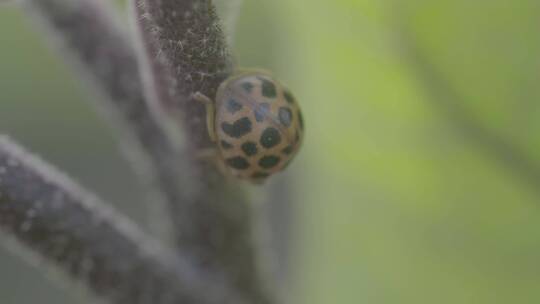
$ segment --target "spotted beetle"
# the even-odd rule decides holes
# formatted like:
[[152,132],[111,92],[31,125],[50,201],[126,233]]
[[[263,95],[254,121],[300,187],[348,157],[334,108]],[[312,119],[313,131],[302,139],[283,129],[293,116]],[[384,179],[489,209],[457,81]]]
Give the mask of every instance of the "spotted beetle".
[[304,133],[304,121],[298,104],[290,91],[286,88],[268,72],[257,70],[238,70],[221,84],[217,91],[215,103],[209,98],[199,93],[195,94],[195,99],[205,103],[207,115],[207,126],[210,138],[215,142],[218,147],[220,161],[235,177],[261,184],[269,176],[286,168],[300,148]]

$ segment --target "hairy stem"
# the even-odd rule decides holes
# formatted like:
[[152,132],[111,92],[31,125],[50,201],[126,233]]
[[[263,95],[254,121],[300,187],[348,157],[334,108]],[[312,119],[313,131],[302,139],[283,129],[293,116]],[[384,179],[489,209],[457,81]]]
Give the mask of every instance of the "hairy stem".
[[[182,141],[181,137],[170,136],[165,132],[166,124],[154,116],[146,101],[135,52],[127,31],[118,21],[119,17],[111,4],[100,0],[77,0],[73,1],[57,0],[21,0],[32,17],[38,21],[39,29],[45,29],[54,47],[59,48],[72,59],[79,70],[101,95],[96,100],[98,104],[104,106],[104,111],[113,123],[124,131],[119,136],[124,144],[124,150],[131,159],[134,167],[145,181],[157,190],[149,203],[152,206],[159,205],[160,201],[169,200],[171,204],[187,200],[190,191],[182,192],[180,188],[191,189],[181,171],[189,165],[188,160],[180,157],[178,151]],[[163,238],[167,239],[172,234],[169,230],[168,219],[162,217],[160,230]]]
[[249,204],[240,186],[224,179],[210,162],[200,160],[199,150],[213,146],[207,136],[204,107],[189,97],[197,91],[213,98],[218,85],[230,71],[230,62],[218,20],[210,1],[167,0],[161,1],[140,1],[134,8],[140,32],[139,39],[143,45],[137,57],[134,46],[118,23],[112,6],[101,0],[22,0],[31,13],[39,19],[52,35],[55,45],[63,45],[64,49],[103,95],[102,103],[108,106],[106,112],[115,114],[112,118],[127,130],[123,137],[133,144],[129,150],[138,156],[135,163],[160,191],[167,204],[174,227],[174,237],[179,251],[204,269],[222,276],[254,303],[265,303],[269,301],[260,278],[253,241],[252,216]]
[[145,70],[153,74],[151,87],[155,111],[164,114],[177,123],[178,129],[183,130],[187,140],[181,156],[191,160],[193,165],[190,172],[185,172],[195,181],[199,181],[199,188],[192,188],[193,201],[176,203],[170,205],[177,235],[177,244],[180,251],[189,253],[200,265],[223,274],[255,303],[267,303],[269,299],[262,282],[256,259],[253,237],[252,212],[240,186],[234,182],[226,180],[216,169],[213,163],[200,159],[199,152],[215,145],[210,142],[205,123],[206,117],[204,106],[191,98],[192,94],[199,92],[213,99],[218,86],[230,72],[230,59],[225,44],[218,19],[210,0],[165,0],[161,1],[133,0],[132,4],[136,25],[143,48],[141,64]]
[[243,303],[215,278],[209,276],[188,264],[185,260],[165,249],[142,233],[134,223],[117,213],[97,198],[74,183],[67,177],[23,150],[5,137],[0,137],[0,229],[14,237],[49,263],[75,279],[84,282],[97,294],[111,303],[133,304],[188,303]]

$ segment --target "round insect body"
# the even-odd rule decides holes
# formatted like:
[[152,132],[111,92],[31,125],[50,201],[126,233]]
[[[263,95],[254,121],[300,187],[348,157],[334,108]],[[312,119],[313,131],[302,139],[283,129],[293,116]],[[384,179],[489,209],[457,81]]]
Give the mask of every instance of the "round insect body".
[[221,84],[217,92],[213,125],[215,138],[224,164],[229,168],[234,176],[256,182],[262,182],[269,176],[286,168],[297,152],[301,144],[304,132],[303,118],[298,105],[289,90],[282,85],[269,74],[261,71],[239,71]]

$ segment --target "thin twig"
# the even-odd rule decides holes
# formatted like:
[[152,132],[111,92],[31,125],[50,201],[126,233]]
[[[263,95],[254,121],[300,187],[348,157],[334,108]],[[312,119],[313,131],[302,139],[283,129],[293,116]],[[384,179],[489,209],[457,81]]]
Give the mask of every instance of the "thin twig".
[[5,137],[0,137],[0,229],[13,236],[24,245],[30,248],[45,260],[76,280],[84,282],[98,295],[114,304],[203,303],[213,304],[224,303],[245,303],[233,295],[220,282],[219,278],[211,277],[191,266],[188,262],[162,247],[140,231],[136,225],[113,210],[94,196],[78,186],[67,177],[23,150],[14,143]]

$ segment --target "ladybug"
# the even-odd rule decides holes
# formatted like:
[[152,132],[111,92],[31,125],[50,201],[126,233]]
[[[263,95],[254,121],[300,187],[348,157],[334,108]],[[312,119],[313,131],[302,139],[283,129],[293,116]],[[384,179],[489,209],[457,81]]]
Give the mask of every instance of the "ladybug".
[[218,147],[220,166],[225,167],[228,172],[235,177],[257,183],[262,183],[269,176],[286,168],[300,148],[304,133],[304,124],[301,112],[298,104],[290,91],[266,71],[254,70],[238,70],[223,82],[218,88],[215,102],[200,93],[194,95],[195,99],[202,102],[206,105],[207,119],[207,126],[211,140],[215,142]]

